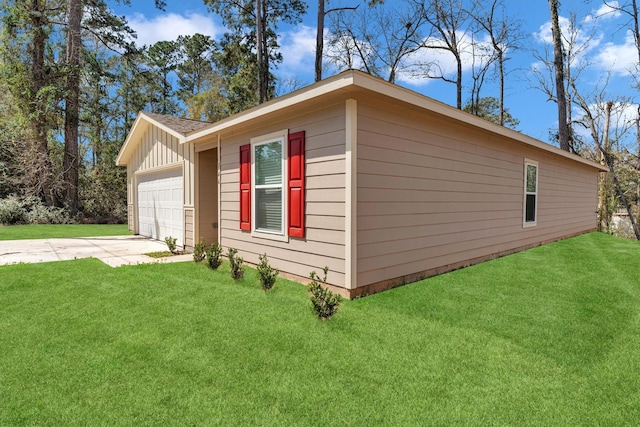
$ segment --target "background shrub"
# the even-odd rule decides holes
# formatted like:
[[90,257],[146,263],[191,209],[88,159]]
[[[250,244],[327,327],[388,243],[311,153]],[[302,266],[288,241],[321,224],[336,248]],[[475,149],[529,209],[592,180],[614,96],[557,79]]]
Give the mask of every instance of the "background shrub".
[[7,225],[25,224],[28,223],[28,215],[21,201],[16,196],[10,196],[0,200],[0,223]]
[[62,208],[46,206],[39,198],[33,196],[22,198],[14,196],[9,196],[0,200],[0,223],[7,225],[28,224],[65,224],[74,222],[66,209]]

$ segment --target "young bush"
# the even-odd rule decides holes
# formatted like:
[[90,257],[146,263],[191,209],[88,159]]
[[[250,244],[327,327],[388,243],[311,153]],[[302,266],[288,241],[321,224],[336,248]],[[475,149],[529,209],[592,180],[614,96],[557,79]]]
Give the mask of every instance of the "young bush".
[[266,291],[270,290],[274,285],[277,277],[279,273],[279,270],[274,268],[269,265],[268,260],[266,253],[259,256],[260,262],[257,268],[259,274],[261,285],[263,290]]
[[58,208],[45,205],[39,198],[31,196],[23,200],[23,205],[28,212],[27,216],[29,224],[68,224],[74,222],[70,216],[68,211],[63,208]]
[[310,275],[312,281],[308,286],[311,301],[315,312],[318,317],[323,320],[330,318],[336,313],[341,302],[341,298],[339,295],[332,292],[327,288],[321,285],[326,285],[327,274],[328,272],[328,267],[324,267],[323,271],[325,276],[321,279],[313,270]]
[[206,256],[206,244],[205,239],[201,237],[198,243],[197,242],[194,246],[193,258],[196,263],[198,263],[204,260]]
[[0,200],[0,223],[6,225],[11,225],[24,224],[28,223],[28,214],[21,201],[16,196],[11,196]]
[[172,254],[176,254],[177,252],[177,245],[176,247],[177,238],[175,238],[171,236],[167,236],[164,240],[169,250]]
[[213,243],[210,247],[206,252],[206,257],[208,265],[211,269],[216,269],[220,266],[222,262],[221,258],[222,248],[218,243]]
[[237,249],[232,248],[228,248],[227,256],[229,260],[230,264],[230,274],[233,279],[238,280],[242,278],[244,274],[243,258],[237,256]]

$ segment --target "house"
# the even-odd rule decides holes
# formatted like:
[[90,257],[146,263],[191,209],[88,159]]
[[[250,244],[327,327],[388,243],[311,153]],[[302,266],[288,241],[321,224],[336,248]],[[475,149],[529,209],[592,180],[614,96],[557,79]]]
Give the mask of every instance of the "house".
[[234,247],[250,263],[258,263],[258,256],[266,252],[272,265],[297,279],[307,278],[311,271],[329,267],[328,282],[345,297],[356,297],[552,241],[596,230],[597,176],[606,169],[590,161],[353,69],[215,123],[206,123],[140,112],[117,158],[117,164],[127,167],[129,229],[136,233],[161,239],[170,234],[188,249],[203,236],[207,243],[218,242],[225,247]]

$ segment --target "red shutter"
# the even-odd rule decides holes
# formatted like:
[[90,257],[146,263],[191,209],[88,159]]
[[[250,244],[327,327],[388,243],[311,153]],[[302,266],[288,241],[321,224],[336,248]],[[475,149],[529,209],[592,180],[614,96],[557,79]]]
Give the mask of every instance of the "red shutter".
[[240,169],[239,173],[240,183],[240,230],[251,230],[251,144],[240,146]]
[[288,138],[288,163],[287,161],[288,179],[287,187],[288,195],[288,233],[290,237],[305,237],[305,131],[290,134]]

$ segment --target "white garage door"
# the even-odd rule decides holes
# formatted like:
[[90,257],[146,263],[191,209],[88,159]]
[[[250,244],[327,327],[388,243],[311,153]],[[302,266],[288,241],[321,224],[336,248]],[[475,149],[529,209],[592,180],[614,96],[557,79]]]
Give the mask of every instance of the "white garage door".
[[140,235],[151,237],[162,241],[166,237],[171,236],[177,239],[177,245],[183,245],[183,181],[181,169],[173,169],[146,175],[138,176],[137,192],[138,210],[138,231]]

